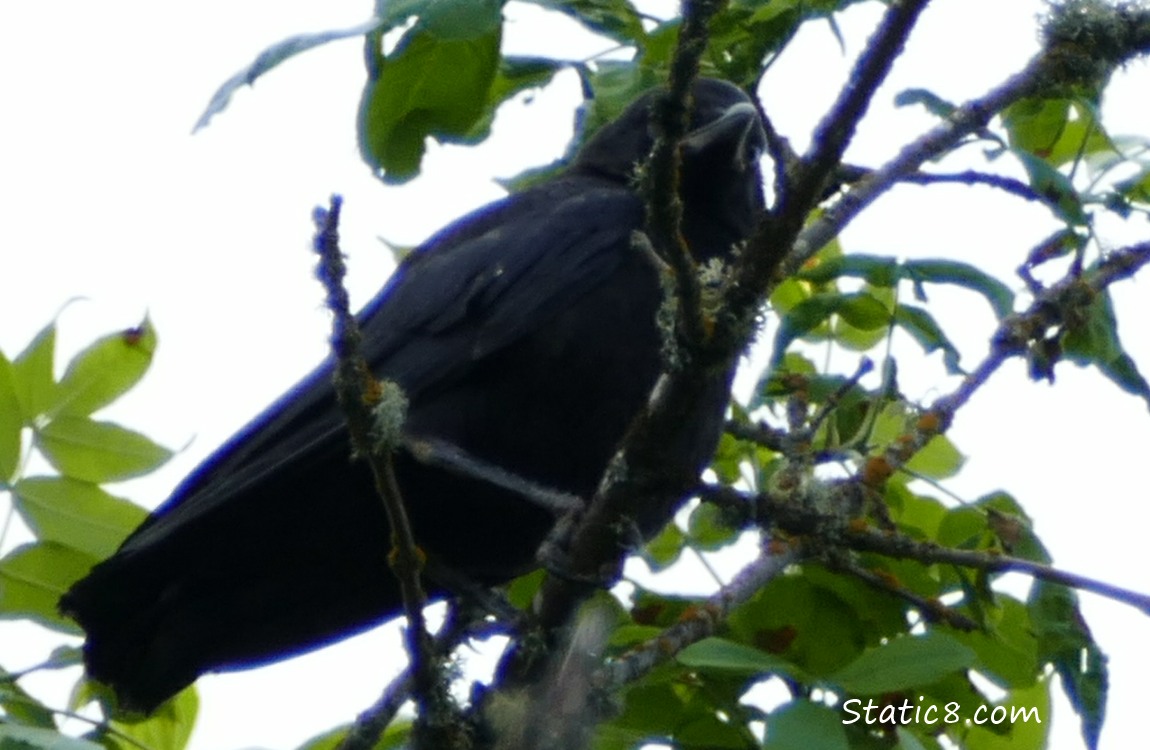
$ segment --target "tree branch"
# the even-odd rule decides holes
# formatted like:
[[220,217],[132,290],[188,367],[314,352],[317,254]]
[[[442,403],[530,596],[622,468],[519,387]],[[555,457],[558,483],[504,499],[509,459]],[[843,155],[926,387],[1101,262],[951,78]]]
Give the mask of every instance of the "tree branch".
[[371,374],[362,353],[362,339],[356,320],[350,311],[349,300],[343,281],[346,271],[339,245],[338,228],[342,198],[333,195],[328,209],[316,208],[314,216],[316,230],[313,247],[321,259],[316,274],[325,287],[327,305],[333,314],[332,333],[332,350],[336,360],[334,383],[340,405],[344,412],[351,439],[353,455],[368,461],[376,491],[384,504],[391,530],[392,567],[398,581],[407,620],[406,639],[411,662],[414,691],[423,711],[421,718],[426,720],[448,701],[445,681],[439,673],[435,651],[423,617],[425,598],[419,578],[423,562],[423,553],[417,548],[395,476],[391,455],[392,448],[400,442],[402,414],[407,404],[395,384],[377,382]]
[[[712,421],[722,424],[716,394],[729,394],[739,351],[734,347],[720,357],[694,358],[685,366],[660,378],[644,411],[636,417],[584,513],[564,519],[540,552],[543,557],[557,558],[536,599],[535,612],[543,632],[550,633],[569,621],[577,605],[594,586],[617,580],[634,534],[630,533],[638,518],[669,518],[677,504],[696,485],[698,474],[711,456],[700,456],[696,447],[680,439],[685,427]],[[662,174],[651,183],[670,197],[653,203],[677,200],[677,145],[685,130],[685,98],[698,68],[698,60],[707,43],[707,21],[722,3],[709,0],[683,3],[683,37],[675,54],[670,95],[665,101],[673,117],[664,118],[661,147],[657,144],[648,169]],[[668,262],[674,267],[678,284],[697,284],[695,266],[679,235],[677,215],[653,209],[652,232],[670,241]],[[529,656],[522,651],[509,656],[512,673],[524,680],[532,669]],[[690,308],[692,291],[679,289],[681,309]]]
[[786,177],[784,189],[776,188],[778,203],[760,223],[734,270],[732,283],[724,300],[733,320],[743,320],[759,308],[762,300],[779,280],[794,273],[799,264],[792,263],[799,234],[810,213],[821,199],[824,186],[837,167],[875,93],[903,48],[918,18],[930,0],[905,0],[890,4],[879,26],[856,63],[848,83],[837,100],[818,125],[810,148]]
[[1116,67],[1136,56],[1150,53],[1150,12],[1128,3],[1116,7],[1092,0],[1072,0],[1054,8],[1044,28],[1045,42],[1043,50],[1020,71],[986,94],[963,104],[938,125],[900,151],[891,161],[856,184],[821,216],[800,232],[782,268],[782,276],[793,274],[867,206],[899,181],[905,181],[927,161],[941,155],[963,138],[986,127],[992,117],[1014,101],[1046,91],[1054,91],[1085,82],[1097,85]]
[[727,584],[701,604],[688,609],[679,621],[656,636],[617,658],[610,660],[596,673],[593,684],[600,689],[612,690],[639,679],[670,657],[680,652],[689,645],[712,635],[735,608],[751,599],[760,589],[783,572],[788,566],[801,560],[804,554],[800,543],[787,544],[771,542],[760,556],[746,566]]
[[[948,548],[929,541],[922,541],[885,529],[865,528],[839,515],[815,509],[805,496],[793,497],[763,491],[752,496],[723,485],[706,485],[699,490],[702,498],[726,508],[742,509],[756,506],[758,518],[766,518],[775,529],[791,536],[810,539],[818,547],[876,553],[899,559],[909,559],[926,564],[945,563],[991,572],[1020,572],[1044,580],[1092,592],[1131,605],[1150,615],[1150,596],[1080,575],[1064,571],[1042,563],[998,553]],[[839,483],[831,490],[850,491],[853,483]],[[850,503],[826,503],[824,497],[824,506],[836,506]]]
[[703,319],[702,296],[696,263],[681,231],[683,208],[679,192],[680,168],[680,144],[689,127],[689,103],[691,87],[699,72],[699,62],[707,46],[709,20],[725,5],[725,0],[685,0],[683,7],[683,22],[670,70],[667,93],[654,100],[652,121],[656,135],[652,151],[643,171],[643,194],[647,210],[647,234],[658,255],[665,260],[673,275],[681,329],[688,343],[696,347],[707,339],[707,330]]
[[850,74],[848,80],[836,101],[817,126],[808,153],[803,156],[800,172],[787,191],[787,203],[780,204],[779,211],[805,217],[816,203],[826,181],[838,165],[879,87],[886,78],[895,60],[901,53],[920,15],[931,0],[904,0],[891,4]]
[[949,548],[932,543],[915,540],[901,535],[870,529],[849,529],[844,531],[843,543],[853,550],[874,552],[899,559],[911,559],[926,564],[947,563],[990,572],[1003,572],[1010,571],[1024,573],[1040,579],[1096,593],[1111,599],[1131,605],[1150,616],[1150,596],[1084,576],[1060,570],[1048,565],[1025,559],[995,553]]

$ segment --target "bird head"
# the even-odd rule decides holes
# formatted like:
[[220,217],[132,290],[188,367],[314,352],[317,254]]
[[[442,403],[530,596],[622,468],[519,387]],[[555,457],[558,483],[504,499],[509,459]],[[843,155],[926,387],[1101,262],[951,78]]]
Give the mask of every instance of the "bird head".
[[[727,81],[702,77],[693,82],[689,103],[689,128],[680,143],[681,171],[679,190],[683,205],[683,232],[697,260],[702,261],[729,253],[732,246],[748,238],[764,205],[759,161],[766,145],[765,129],[757,107],[747,94]],[[651,90],[632,102],[618,118],[600,128],[581,149],[572,167],[573,171],[631,183],[637,169],[647,160],[656,139],[651,107],[663,90]]]

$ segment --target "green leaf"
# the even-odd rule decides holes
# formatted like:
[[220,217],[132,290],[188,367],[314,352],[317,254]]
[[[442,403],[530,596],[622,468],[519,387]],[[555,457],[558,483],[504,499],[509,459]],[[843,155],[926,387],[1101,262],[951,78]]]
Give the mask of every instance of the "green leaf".
[[110,481],[118,481],[148,473],[167,461],[173,453],[139,433],[112,423],[96,421],[86,417],[62,416],[53,420],[35,433],[35,444],[54,467],[67,477],[99,484]]
[[89,555],[51,543],[36,543],[17,547],[0,561],[0,617],[27,617],[53,629],[73,634],[81,632],[75,624],[58,613],[57,604],[60,596],[76,581],[83,577],[98,560]]
[[1141,203],[1150,203],[1150,163],[1141,163],[1137,172],[1133,175],[1115,183],[1114,188],[1120,194],[1129,200]]
[[964,462],[964,457],[950,439],[943,435],[934,435],[905,465],[906,470],[912,473],[936,479],[945,479],[956,475]]
[[971,750],[1047,750],[1051,711],[1049,689],[1049,682],[1043,681],[1026,688],[1012,691],[996,704],[981,704],[970,719],[971,723],[956,732],[960,737],[962,747]]
[[720,438],[719,444],[710,467],[716,474],[721,482],[725,484],[732,484],[738,481],[743,475],[742,464],[746,461],[750,460],[753,448],[729,434],[723,433]]
[[212,96],[207,106],[196,122],[193,128],[194,133],[207,126],[215,115],[223,111],[229,104],[232,96],[240,87],[253,85],[256,80],[283,62],[303,52],[332,41],[358,36],[362,36],[378,28],[382,22],[374,18],[347,29],[295,35],[284,39],[266,48],[248,65],[238,71],[221,85]]
[[1085,309],[1083,319],[1066,333],[1062,341],[1063,351],[1070,360],[1081,366],[1095,365],[1113,382],[1126,392],[1141,397],[1150,407],[1150,385],[1124,349],[1118,337],[1117,320],[1109,292],[1104,290],[1097,293]]
[[792,664],[786,659],[740,643],[722,638],[710,637],[690,645],[678,654],[677,661],[684,666],[701,671],[714,672],[725,672],[733,674],[750,676],[768,674],[784,674],[802,682],[806,678],[801,669]]
[[1073,107],[1075,118],[1067,122],[1060,137],[1045,157],[1052,166],[1060,166],[1085,157],[1089,157],[1108,152],[1114,155],[1119,155],[1118,148],[1103,128],[1101,119],[1094,105],[1079,100],[1074,102]]
[[891,257],[862,254],[849,254],[820,259],[818,263],[799,272],[795,277],[818,284],[825,284],[844,276],[864,279],[870,285],[882,287],[893,287],[902,276],[902,271],[897,260]]
[[993,542],[985,514],[973,507],[964,505],[949,510],[940,524],[937,541],[945,546],[963,549],[983,549]]
[[642,43],[646,36],[639,13],[628,0],[525,0],[531,3],[547,9],[557,11],[572,18],[591,31],[608,37],[622,44]]
[[893,750],[927,750],[923,742],[915,733],[904,726],[900,726],[895,730],[899,741]]
[[975,502],[974,507],[985,509],[988,527],[1005,550],[1013,555],[1044,564],[1052,564],[1053,558],[1033,530],[1033,523],[1015,499],[1007,493],[1000,491],[983,496]]
[[672,522],[665,525],[662,531],[655,537],[646,543],[642,549],[642,556],[652,570],[657,572],[666,568],[678,560],[686,543],[686,537],[676,523]]
[[1015,296],[1010,287],[989,274],[972,265],[957,261],[931,259],[927,260],[908,260],[903,267],[904,276],[916,283],[948,284],[965,288],[983,295],[993,308],[997,317],[1001,319],[1013,312]]
[[585,91],[590,91],[594,94],[581,105],[577,117],[580,139],[584,142],[605,124],[617,118],[638,95],[661,82],[656,73],[644,67],[627,62],[604,60],[598,63],[593,70],[584,65],[576,68],[582,80]]
[[[841,346],[854,351],[868,351],[889,337],[891,316],[896,302],[895,290],[890,287],[877,287],[867,284],[857,300],[852,301],[831,324],[831,339]],[[862,327],[854,325],[851,320],[862,321]]]
[[469,135],[488,107],[488,95],[497,72],[502,25],[501,4],[493,0],[442,0],[425,5],[417,23],[406,32],[394,51],[369,76],[359,111],[359,140],[362,156],[373,169],[380,170],[385,181],[399,184],[417,175],[428,136],[444,141],[459,140]]
[[1045,159],[1054,149],[1066,128],[1070,116],[1071,100],[1065,99],[1046,99],[1031,97],[1016,101],[1005,109],[1002,114],[1002,121],[1008,133],[1009,141],[1012,146]]
[[0,747],[4,750],[106,750],[102,745],[80,738],[70,737],[52,729],[14,724],[0,723]]
[[929,354],[937,350],[942,350],[944,363],[948,374],[960,375],[965,373],[959,364],[960,354],[930,313],[926,309],[912,305],[900,303],[892,314],[895,325],[906,332],[921,346],[925,353]]
[[513,606],[520,609],[527,610],[531,605],[544,579],[544,570],[536,569],[513,580],[505,586],[506,597]]
[[776,369],[781,362],[787,348],[794,340],[810,333],[837,314],[857,328],[869,330],[886,325],[890,319],[890,313],[882,303],[871,295],[861,292],[844,294],[836,293],[822,293],[816,294],[794,305],[783,317],[774,341],[771,369]]
[[530,88],[537,88],[546,85],[562,67],[563,63],[547,58],[521,57],[501,57],[499,64],[499,69],[488,93],[488,99],[483,115],[474,123],[469,131],[461,138],[468,142],[478,142],[488,137],[498,109],[503,103],[520,92]]
[[24,419],[17,394],[13,365],[4,354],[0,351],[0,485],[11,480],[19,467],[22,454],[22,442],[21,438]]
[[935,539],[941,523],[948,513],[948,509],[936,498],[913,493],[897,478],[893,478],[885,484],[884,500],[891,510],[891,518],[915,538],[924,539]]
[[[140,746],[168,750],[184,750],[194,727],[199,705],[198,695],[194,687],[188,687],[166,701],[153,713],[139,721],[115,720],[110,721],[112,731],[106,733],[103,738],[111,747],[120,750],[134,750]],[[134,741],[128,742],[124,736]]]
[[771,654],[778,654],[814,677],[823,677],[843,668],[861,653],[873,628],[871,612],[859,610],[835,591],[816,583],[808,570],[801,576],[787,575],[775,579],[751,600],[733,611],[728,621],[729,633],[732,639],[751,644]]
[[56,383],[54,376],[54,355],[56,331],[54,321],[40,331],[34,339],[14,361],[12,371],[16,393],[25,423],[49,411],[55,399]]
[[890,313],[887,307],[871,293],[865,292],[857,292],[845,295],[837,313],[850,325],[861,330],[868,331],[885,328],[890,320]]
[[1034,685],[1042,670],[1038,660],[1038,641],[1032,627],[1028,608],[1017,600],[1005,594],[999,594],[996,599],[996,605],[988,610],[988,631],[954,632],[955,638],[973,649],[978,657],[978,671],[994,678],[1002,685],[1011,688],[1024,688]]
[[16,508],[40,540],[52,542],[84,552],[98,559],[104,559],[112,554],[128,534],[142,522],[148,513],[126,500],[113,496],[94,484],[65,477],[34,477],[20,480],[13,488]]
[[936,681],[956,671],[970,668],[975,662],[974,652],[951,636],[941,632],[931,631],[924,635],[900,637],[876,648],[868,649],[853,662],[832,676],[832,680],[848,692],[861,695],[871,695],[904,690]]
[[905,107],[920,104],[929,112],[940,118],[947,118],[956,110],[957,106],[925,88],[910,88],[902,91],[896,95],[894,102],[897,107]]
[[730,543],[738,534],[739,530],[728,525],[721,509],[712,503],[700,503],[691,512],[688,520],[687,537],[691,545],[703,550],[713,551],[721,548]]
[[663,632],[664,628],[648,625],[626,624],[613,629],[606,645],[611,648],[624,650],[658,638]]
[[1061,678],[1063,688],[1071,704],[1080,717],[1082,734],[1087,746],[1093,750],[1097,747],[1100,732],[1105,715],[1108,686],[1107,658],[1095,641],[1080,611],[1076,592],[1064,586],[1043,581],[1036,580],[1032,587],[1028,603],[1034,629],[1038,639],[1040,659],[1050,661]]
[[[29,694],[4,670],[0,668],[0,712],[5,719],[24,726],[38,727],[57,731],[53,712]],[[0,730],[5,722],[0,719]],[[4,747],[4,743],[0,741],[0,747]],[[4,734],[0,733],[0,740]]]
[[1026,151],[1014,150],[1014,154],[1022,163],[1028,174],[1030,187],[1055,213],[1060,219],[1073,226],[1085,226],[1090,222],[1084,210],[1081,197],[1068,177],[1042,159]]
[[156,332],[146,317],[139,326],[103,337],[92,343],[72,359],[59,382],[53,413],[85,416],[111,403],[137,383],[150,366],[157,343]]
[[797,750],[801,748],[824,750],[850,750],[851,746],[844,728],[842,715],[828,707],[803,700],[797,700],[785,705],[771,714],[767,723],[767,731],[763,750]]

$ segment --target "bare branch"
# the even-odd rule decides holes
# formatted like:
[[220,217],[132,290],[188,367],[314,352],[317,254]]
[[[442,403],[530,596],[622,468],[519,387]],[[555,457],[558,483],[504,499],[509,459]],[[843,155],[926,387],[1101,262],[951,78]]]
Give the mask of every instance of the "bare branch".
[[956,173],[940,173],[916,171],[900,179],[902,183],[921,185],[944,184],[983,185],[1006,192],[1028,201],[1044,203],[1049,202],[1045,197],[1037,193],[1027,184],[1019,180],[1001,175],[979,172],[972,169]]
[[928,0],[905,0],[890,4],[880,24],[857,61],[839,97],[816,128],[810,150],[803,156],[801,172],[787,193],[788,203],[778,206],[781,213],[793,212],[803,218],[813,208],[827,179],[839,164],[878,88],[886,78],[895,60],[901,52]]

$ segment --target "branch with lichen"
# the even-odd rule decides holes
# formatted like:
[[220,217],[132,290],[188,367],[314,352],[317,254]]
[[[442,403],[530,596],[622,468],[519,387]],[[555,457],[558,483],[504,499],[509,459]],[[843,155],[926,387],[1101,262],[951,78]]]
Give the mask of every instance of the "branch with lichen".
[[942,155],[966,137],[983,130],[994,116],[1016,101],[1030,96],[1084,86],[1098,86],[1117,67],[1138,56],[1150,53],[1150,11],[1132,3],[1114,5],[1096,0],[1072,0],[1053,7],[1044,28],[1044,48],[1020,71],[984,95],[966,102],[924,135],[907,145],[890,161],[855,184],[822,214],[798,234],[783,265],[782,277],[793,274],[821,248],[834,238],[863,210],[897,183],[912,179],[924,163]]
[[707,329],[703,316],[701,288],[695,261],[681,231],[683,208],[679,193],[681,160],[680,144],[689,129],[689,101],[692,84],[698,76],[700,60],[707,46],[709,21],[725,4],[725,0],[697,0],[684,2],[683,21],[669,75],[667,92],[652,103],[652,120],[655,136],[652,151],[642,171],[642,191],[647,210],[646,230],[652,246],[672,274],[679,326],[689,344],[697,346],[707,339]]
[[441,716],[449,702],[446,677],[437,666],[439,662],[432,640],[427,631],[422,610],[426,600],[420,581],[423,556],[416,544],[395,476],[391,449],[401,443],[402,422],[405,400],[395,384],[378,382],[371,374],[362,353],[362,337],[357,323],[350,311],[348,295],[343,284],[346,269],[339,246],[338,229],[342,199],[333,195],[328,209],[317,208],[314,215],[316,230],[314,248],[320,258],[316,274],[325,287],[327,305],[333,315],[331,346],[336,361],[333,382],[350,433],[353,455],[368,462],[377,493],[384,505],[391,530],[392,567],[398,581],[407,622],[406,639],[411,661],[413,691],[423,710],[420,723],[429,728],[430,739],[443,723]]
[[[744,516],[743,523],[767,525],[782,535],[803,541],[806,545],[806,556],[826,559],[832,567],[841,566],[841,551],[870,552],[893,558],[911,560],[925,564],[947,563],[988,572],[1020,572],[1036,578],[1092,592],[1131,605],[1150,615],[1150,596],[1056,568],[1046,564],[997,552],[958,549],[912,538],[893,530],[872,528],[836,511],[838,506],[854,504],[855,483],[839,482],[827,487],[817,483],[778,490],[748,493],[722,485],[706,485],[700,488],[700,498]],[[815,486],[815,492],[829,493],[831,497],[816,501],[810,496]],[[833,511],[823,510],[816,506],[837,508]],[[923,604],[933,613],[936,607]]]
[[[402,672],[389,682],[376,702],[359,714],[339,746],[337,750],[369,750],[376,747],[383,733],[407,701],[412,697],[415,684],[414,668],[410,663]],[[449,611],[447,622],[430,641],[435,653],[442,656],[449,654],[460,644],[473,637],[485,637],[502,631],[484,621],[482,613],[473,619],[462,615],[454,605]]]
[[[868,551],[927,564],[945,562],[990,572],[1017,571],[1045,580],[1091,591],[1132,605],[1150,614],[1150,597],[1032,561],[991,552],[950,549],[936,544],[910,539],[890,529],[876,530],[854,521],[854,513],[842,513],[842,508],[860,508],[860,493],[873,495],[935,436],[947,430],[958,411],[1007,359],[1027,352],[1031,344],[1045,337],[1048,331],[1072,325],[1110,284],[1128,278],[1150,263],[1150,241],[1115,250],[1081,275],[1073,273],[1038,293],[1027,310],[1006,317],[992,336],[992,347],[986,358],[950,393],[938,399],[880,454],[867,458],[850,480],[828,483],[780,480],[786,469],[778,471],[774,489],[751,496],[730,487],[706,486],[700,496],[731,511],[749,525],[755,517],[783,533],[809,539],[834,563],[837,550]],[[789,432],[760,426],[731,425],[728,429],[738,437],[764,444],[783,454],[789,466],[802,466],[803,458]],[[949,618],[948,614],[928,607],[924,611]],[[831,496],[831,500],[814,498],[818,493]],[[862,569],[850,571],[855,575],[866,576]],[[836,512],[821,510],[832,506]]]
[[972,372],[968,374],[952,392],[939,398],[881,453],[867,458],[855,475],[855,480],[865,487],[877,490],[909,461],[936,435],[946,432],[957,412],[991,377],[1009,358],[1026,353],[1031,345],[1045,338],[1049,331],[1067,326],[1084,317],[1086,309],[1110,284],[1130,276],[1150,262],[1150,241],[1112,252],[1085,275],[1069,274],[1057,283],[1039,292],[1027,310],[1007,316],[992,335],[990,351]]
[[[577,606],[588,593],[618,577],[628,550],[633,546],[630,519],[660,510],[669,518],[675,506],[697,482],[699,456],[683,455],[684,447],[671,437],[705,417],[698,412],[707,394],[728,388],[736,368],[737,350],[717,362],[696,360],[661,377],[644,411],[634,421],[585,511],[565,518],[540,551],[552,573],[543,582],[534,611],[544,632],[550,632],[569,621]],[[687,2],[683,6],[683,24],[672,67],[670,90],[655,118],[659,134],[647,168],[648,233],[654,246],[674,272],[680,312],[689,340],[704,342],[697,269],[680,234],[681,206],[678,200],[678,144],[686,130],[686,100],[708,40],[707,20],[721,7],[721,2]],[[528,654],[520,652],[507,659],[511,673],[524,681],[533,668]]]

